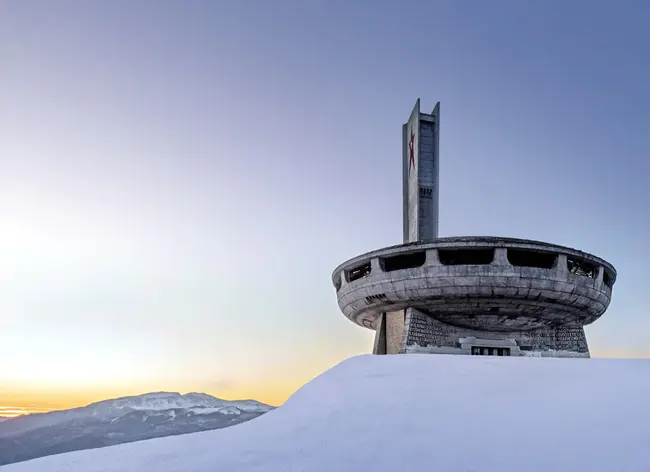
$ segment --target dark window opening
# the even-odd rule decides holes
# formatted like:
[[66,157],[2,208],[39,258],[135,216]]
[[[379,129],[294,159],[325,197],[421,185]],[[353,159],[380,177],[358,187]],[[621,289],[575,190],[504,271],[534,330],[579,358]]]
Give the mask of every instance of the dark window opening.
[[420,251],[418,252],[414,252],[392,256],[390,257],[380,258],[380,265],[385,272],[390,272],[392,271],[419,267],[423,266],[426,260],[426,251]]
[[476,355],[497,356],[510,356],[510,348],[483,347],[479,346],[471,346],[471,355]]
[[597,267],[594,265],[584,260],[575,258],[568,258],[567,261],[568,269],[571,274],[593,278],[596,278],[597,272]]
[[603,281],[606,286],[610,288],[614,287],[613,286],[614,280],[613,274],[611,274],[605,267],[603,275]]
[[425,197],[429,198],[432,197],[432,190],[431,188],[421,187],[419,189],[419,193],[421,197]]
[[483,265],[492,263],[494,256],[494,248],[488,249],[438,249],[439,260],[444,265]]
[[370,261],[366,263],[354,268],[347,271],[346,275],[348,282],[352,282],[361,278],[368,276],[371,272],[371,266]]
[[556,262],[557,256],[552,253],[537,252],[528,250],[508,249],[507,254],[508,261],[514,266],[525,267],[532,267],[537,268],[550,269],[554,267]]
[[523,345],[519,346],[519,347],[521,351],[532,351],[532,346]]

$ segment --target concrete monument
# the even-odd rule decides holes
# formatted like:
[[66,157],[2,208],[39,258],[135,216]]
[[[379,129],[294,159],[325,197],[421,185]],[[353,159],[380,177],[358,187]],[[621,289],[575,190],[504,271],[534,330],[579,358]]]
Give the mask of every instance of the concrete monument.
[[432,353],[514,356],[519,355],[554,357],[590,357],[584,327],[599,318],[609,305],[616,274],[614,267],[603,259],[575,249],[537,241],[497,237],[438,237],[440,103],[431,114],[421,113],[419,98],[409,119],[403,126],[403,244],[376,250],[356,257],[340,265],[332,274],[339,306],[346,317],[357,324],[376,331],[373,353],[377,354]]

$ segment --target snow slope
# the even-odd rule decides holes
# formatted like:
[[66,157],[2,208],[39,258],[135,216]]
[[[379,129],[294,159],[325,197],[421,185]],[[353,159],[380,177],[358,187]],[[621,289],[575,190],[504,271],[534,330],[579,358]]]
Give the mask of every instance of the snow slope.
[[42,458],[0,468],[0,472],[108,472],[204,472],[221,470],[231,472],[275,471],[310,472],[341,472],[410,470],[504,472],[524,470],[530,472],[567,471],[650,471],[650,360],[572,359],[418,355],[364,356],[349,359],[308,383],[282,406],[252,421],[225,429],[145,441]]

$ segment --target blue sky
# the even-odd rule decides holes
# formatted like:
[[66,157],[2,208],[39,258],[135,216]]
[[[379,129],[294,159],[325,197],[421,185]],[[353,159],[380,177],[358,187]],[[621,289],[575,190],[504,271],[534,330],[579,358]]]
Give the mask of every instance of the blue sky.
[[348,322],[338,310],[329,275],[340,262],[361,252],[401,242],[401,127],[419,96],[425,111],[441,100],[440,234],[521,236],[571,246],[600,255],[617,266],[618,279],[609,312],[586,331],[594,356],[650,356],[650,319],[645,295],[649,278],[645,261],[650,232],[649,190],[650,157],[650,5],[643,1],[373,1],[67,1],[12,0],[0,6],[0,280],[1,343],[0,398],[11,404],[28,397],[34,406],[55,398],[94,398],[151,390],[201,390],[227,397],[248,396],[277,403],[303,383],[343,358],[370,350],[372,333]]

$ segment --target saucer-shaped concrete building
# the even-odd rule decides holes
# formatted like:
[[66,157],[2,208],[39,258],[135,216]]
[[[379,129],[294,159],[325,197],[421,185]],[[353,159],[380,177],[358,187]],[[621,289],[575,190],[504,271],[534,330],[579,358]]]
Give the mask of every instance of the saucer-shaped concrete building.
[[420,113],[419,99],[408,121],[403,127],[403,199],[404,244],[364,253],[340,265],[332,275],[341,311],[354,323],[376,331],[374,354],[433,353],[511,356],[520,355],[559,357],[590,357],[584,327],[599,318],[609,305],[616,274],[614,267],[603,259],[575,249],[537,241],[498,237],[438,237],[438,178],[440,115],[440,103],[431,114]]

